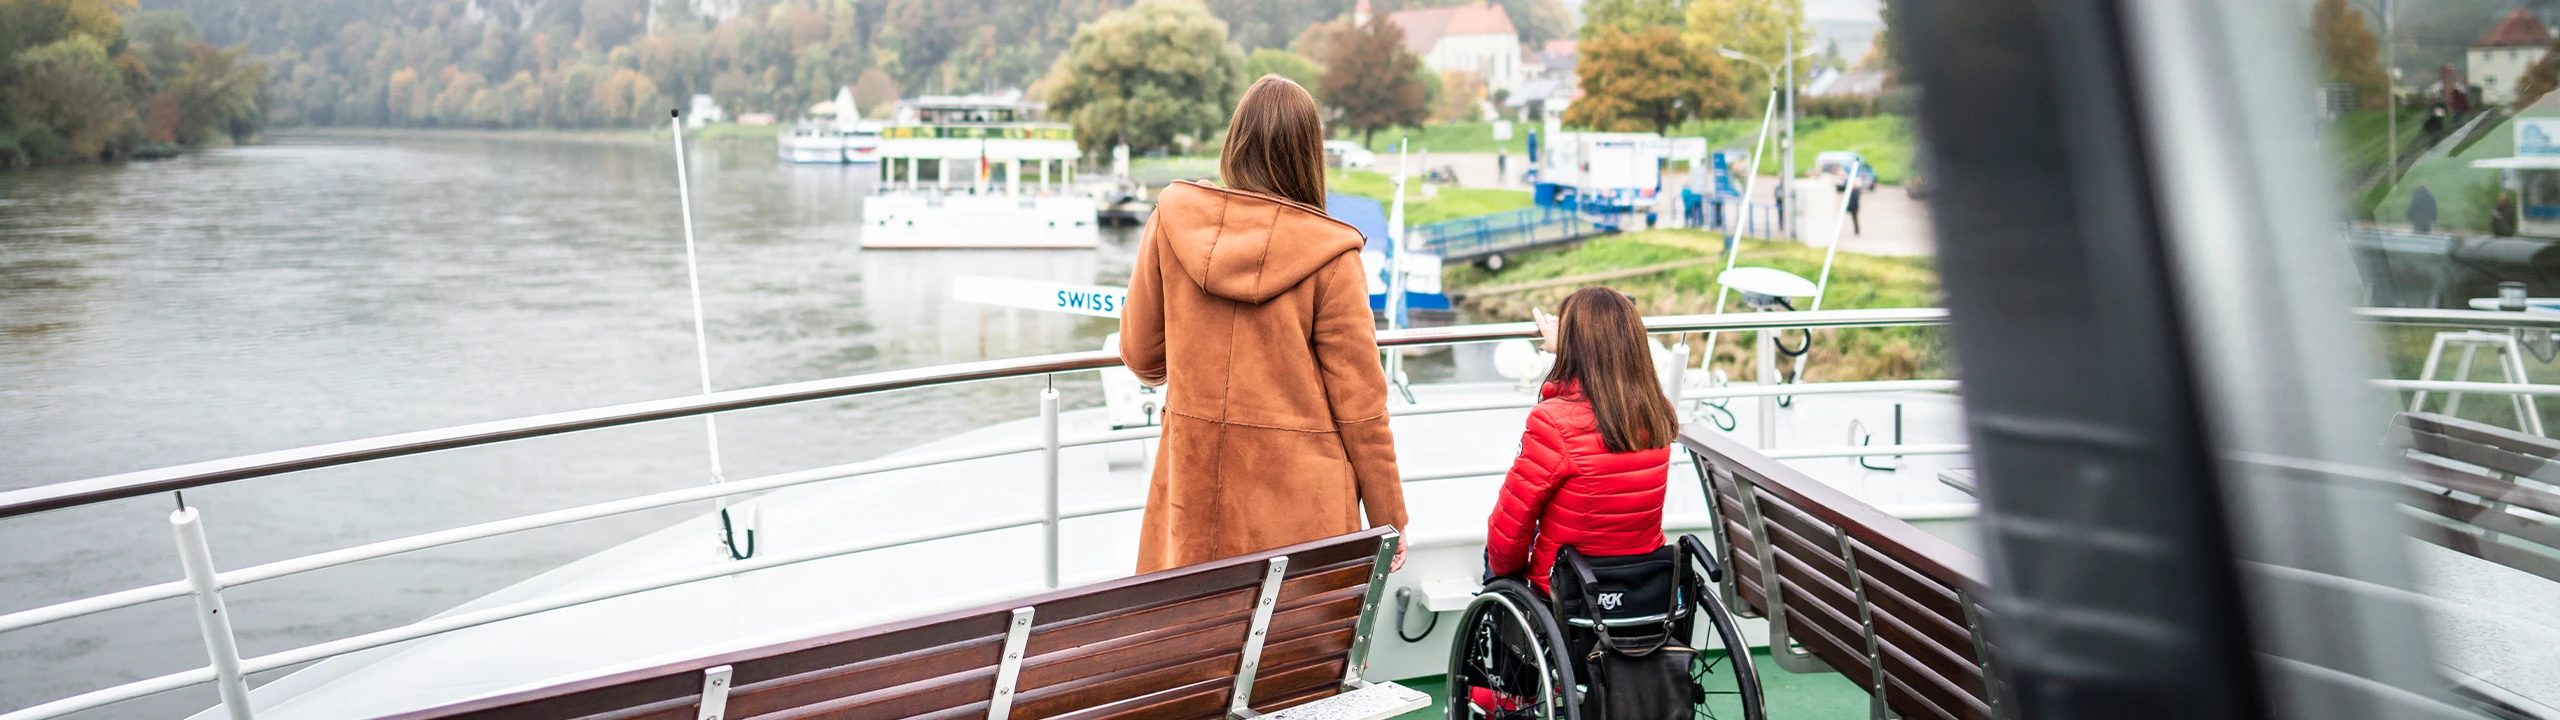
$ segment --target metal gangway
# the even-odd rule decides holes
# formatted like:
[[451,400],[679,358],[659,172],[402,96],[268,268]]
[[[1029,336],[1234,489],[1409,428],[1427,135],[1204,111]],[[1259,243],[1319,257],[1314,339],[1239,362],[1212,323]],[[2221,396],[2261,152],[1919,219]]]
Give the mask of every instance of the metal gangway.
[[1413,227],[1408,231],[1411,243],[1418,251],[1439,256],[1445,262],[1466,262],[1481,258],[1581,240],[1618,231],[1630,221],[1641,224],[1641,218],[1632,214],[1610,215],[1593,215],[1555,207],[1534,207]]

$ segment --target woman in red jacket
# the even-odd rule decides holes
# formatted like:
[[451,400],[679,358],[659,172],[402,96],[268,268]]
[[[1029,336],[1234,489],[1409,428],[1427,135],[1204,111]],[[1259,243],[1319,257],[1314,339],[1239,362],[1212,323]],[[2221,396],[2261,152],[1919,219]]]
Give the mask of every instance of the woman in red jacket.
[[1662,519],[1670,446],[1677,432],[1675,410],[1659,386],[1641,316],[1628,297],[1605,287],[1580,289],[1564,301],[1556,318],[1541,318],[1542,331],[1557,358],[1541,389],[1542,398],[1529,415],[1520,450],[1488,523],[1487,564],[1491,576],[1525,573],[1541,592],[1549,591],[1549,572],[1561,547],[1570,545],[1586,556],[1616,556],[1649,553],[1664,543]]

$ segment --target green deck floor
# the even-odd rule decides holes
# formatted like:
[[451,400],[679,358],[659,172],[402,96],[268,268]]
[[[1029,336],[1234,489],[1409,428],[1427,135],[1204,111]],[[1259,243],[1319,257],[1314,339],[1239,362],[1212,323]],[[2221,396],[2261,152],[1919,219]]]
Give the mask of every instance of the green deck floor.
[[[1767,708],[1767,717],[1773,720],[1816,720],[1864,718],[1868,712],[1869,696],[1865,691],[1836,673],[1802,675],[1788,673],[1776,667],[1764,651],[1755,651],[1754,658],[1762,680]],[[1445,682],[1441,676],[1402,681],[1398,683],[1433,696],[1434,704],[1429,708],[1404,715],[1400,720],[1416,720],[1443,717]],[[1739,720],[1740,716],[1738,700],[1728,696],[1710,696],[1705,717]],[[1731,691],[1733,686],[1726,666],[1719,665],[1719,672],[1706,678],[1708,692]]]

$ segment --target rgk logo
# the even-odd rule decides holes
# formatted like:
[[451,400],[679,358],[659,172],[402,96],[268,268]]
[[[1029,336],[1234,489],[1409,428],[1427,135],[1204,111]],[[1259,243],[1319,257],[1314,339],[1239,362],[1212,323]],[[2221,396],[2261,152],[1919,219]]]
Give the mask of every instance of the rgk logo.
[[1613,592],[1611,593],[1599,593],[1598,602],[1601,608],[1607,610],[1614,610],[1619,608],[1623,603],[1624,592]]

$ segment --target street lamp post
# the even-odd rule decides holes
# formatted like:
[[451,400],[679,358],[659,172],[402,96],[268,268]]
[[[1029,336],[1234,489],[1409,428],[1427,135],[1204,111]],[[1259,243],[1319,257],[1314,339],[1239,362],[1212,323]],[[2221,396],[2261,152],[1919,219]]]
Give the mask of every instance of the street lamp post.
[[2393,0],[2380,0],[2379,8],[2362,2],[2357,3],[2361,8],[2372,12],[2381,19],[2382,31],[2381,40],[2385,57],[2386,75],[2386,106],[2388,155],[2386,159],[2386,170],[2390,175],[2389,181],[2395,183],[2399,178],[2397,118],[2398,112],[2397,86],[2401,73],[2396,61],[2396,44],[2392,40],[2395,30],[2394,7]]
[[[1782,157],[1777,190],[1782,210],[1781,220],[1790,239],[1798,239],[1799,205],[1792,194],[1795,152],[1792,144],[1794,136],[1794,61],[1817,54],[1819,49],[1809,49],[1802,53],[1794,52],[1791,32],[1786,40],[1785,65],[1781,68],[1729,48],[1719,48],[1717,52],[1724,57],[1758,65],[1768,72],[1773,89],[1783,92],[1784,117],[1785,127],[1778,145]],[[1782,68],[1785,72],[1786,85],[1778,85]],[[1755,167],[1752,172],[1757,173],[1760,169]]]
[[2382,0],[2382,11],[2383,38],[2388,76],[2386,95],[2386,115],[2388,119],[2389,148],[2388,167],[2391,182],[2395,183],[2399,178],[2399,151],[2397,128],[2398,103],[2397,84],[2400,74],[2396,61],[2396,43],[2392,40],[2396,24],[2392,12],[2393,0]]

